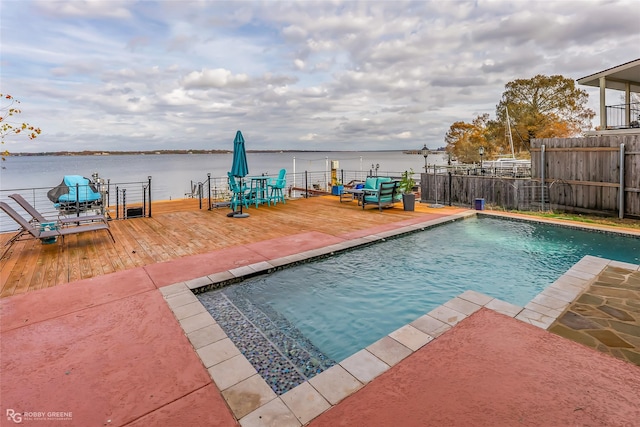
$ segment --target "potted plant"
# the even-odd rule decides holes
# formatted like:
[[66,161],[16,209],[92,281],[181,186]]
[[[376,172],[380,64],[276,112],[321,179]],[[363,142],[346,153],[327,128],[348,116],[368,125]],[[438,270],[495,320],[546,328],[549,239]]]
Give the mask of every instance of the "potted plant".
[[408,171],[404,171],[398,184],[398,188],[402,195],[404,210],[407,211],[414,211],[415,207],[415,193],[413,193],[413,189],[416,184],[415,180],[413,178],[414,171],[411,169]]
[[344,186],[342,184],[340,180],[336,180],[336,182],[333,186],[332,184],[332,195],[336,195],[338,196],[342,194],[344,190]]

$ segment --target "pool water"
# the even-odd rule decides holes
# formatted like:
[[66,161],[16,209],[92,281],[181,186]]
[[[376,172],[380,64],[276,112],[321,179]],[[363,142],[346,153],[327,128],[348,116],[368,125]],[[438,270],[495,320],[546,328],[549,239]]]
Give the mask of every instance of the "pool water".
[[305,379],[336,362],[342,360],[463,292],[469,289],[521,306],[525,305],[585,255],[592,255],[640,265],[640,239],[539,224],[483,217],[478,217],[455,222],[280,271],[253,279],[221,290],[209,292],[198,296],[216,319],[215,301],[225,300],[242,312],[241,306],[250,307],[243,321],[250,321],[251,316],[270,319],[263,335],[270,341],[278,341],[268,335],[285,333],[289,342],[281,352],[286,357],[291,345],[297,358],[301,348],[309,350],[303,358],[303,366],[312,366],[308,372],[300,372]]

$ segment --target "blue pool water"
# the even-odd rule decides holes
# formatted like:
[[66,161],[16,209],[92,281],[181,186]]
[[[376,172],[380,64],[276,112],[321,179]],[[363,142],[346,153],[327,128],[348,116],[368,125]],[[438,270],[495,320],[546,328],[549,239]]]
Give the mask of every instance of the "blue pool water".
[[[256,323],[250,316],[259,316],[261,323],[269,323],[267,335],[274,329],[286,330],[290,341],[299,344],[284,344],[295,349],[294,355],[300,358],[298,348],[311,349],[303,358],[309,369],[328,367],[335,361],[340,361],[463,292],[470,289],[519,305],[524,305],[587,254],[636,264],[640,264],[640,239],[525,222],[480,217],[455,222],[427,230],[262,276],[221,290],[202,294],[201,299],[216,318],[212,304],[224,296],[224,304],[228,303],[245,313],[242,322]],[[268,336],[267,341],[278,341]]]

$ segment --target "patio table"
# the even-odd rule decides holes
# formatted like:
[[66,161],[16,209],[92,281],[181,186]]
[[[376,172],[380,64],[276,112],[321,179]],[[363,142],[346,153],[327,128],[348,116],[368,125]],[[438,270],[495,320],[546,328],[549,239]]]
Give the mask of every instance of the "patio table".
[[340,202],[347,201],[353,201],[355,198],[358,202],[358,207],[361,203],[361,201],[364,194],[364,190],[362,189],[349,188],[345,188],[341,194],[340,195]]
[[269,200],[267,196],[267,184],[270,177],[266,176],[255,176],[251,177],[247,177],[251,180],[250,192],[251,198],[251,203],[255,203],[256,207],[260,204],[265,203],[269,204]]

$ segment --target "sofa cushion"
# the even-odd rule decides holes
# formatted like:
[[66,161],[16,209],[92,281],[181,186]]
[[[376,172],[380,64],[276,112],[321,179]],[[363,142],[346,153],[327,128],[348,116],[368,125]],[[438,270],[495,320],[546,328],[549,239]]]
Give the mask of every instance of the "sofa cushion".
[[390,177],[378,177],[377,179],[376,188],[379,188],[381,183],[386,182],[391,182],[392,180],[392,178]]
[[373,177],[368,177],[367,179],[366,177],[364,188],[367,189],[372,189],[374,190],[378,188],[377,182],[377,178]]

